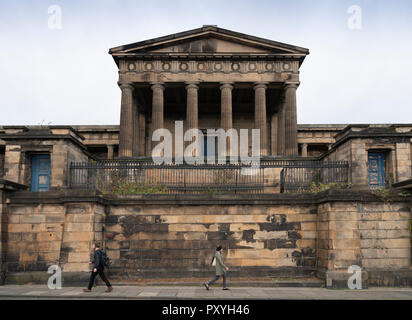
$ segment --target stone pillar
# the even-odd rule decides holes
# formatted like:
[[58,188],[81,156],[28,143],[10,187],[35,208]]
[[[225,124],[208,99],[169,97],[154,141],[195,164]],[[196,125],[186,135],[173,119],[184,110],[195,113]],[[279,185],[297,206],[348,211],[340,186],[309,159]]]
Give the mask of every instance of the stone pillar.
[[228,83],[224,83],[220,86],[221,92],[221,128],[222,128],[226,131],[231,128],[232,128],[232,90],[233,88],[232,83],[226,82]]
[[133,86],[129,83],[124,83],[119,85],[122,91],[121,106],[120,126],[119,147],[119,157],[131,157],[133,150],[133,123],[134,125],[133,116]]
[[197,83],[187,83],[186,87],[187,93],[187,98],[186,119],[186,128],[185,130],[196,128],[197,130],[198,126],[198,87]]
[[[229,82],[225,82],[220,85],[221,94],[221,128],[225,130],[226,131],[232,128],[233,127],[232,120],[232,95],[233,83]],[[226,155],[229,155],[230,145],[229,139],[227,137],[226,142]]]
[[301,153],[302,157],[307,157],[307,149],[308,145],[307,143],[303,143],[301,147],[302,147],[302,151]]
[[152,141],[152,136],[154,131],[158,129],[164,128],[164,85],[161,83],[153,83],[151,87],[153,95],[152,96],[152,127],[150,136],[151,146],[152,150],[150,152],[149,156],[151,156],[151,152],[156,145],[156,144],[160,142]]
[[296,100],[296,90],[299,84],[300,83],[286,83],[285,86],[285,154],[288,156],[294,156],[298,155],[297,136],[297,123]]
[[277,148],[278,130],[278,115],[277,113],[273,113],[271,117],[271,155],[277,155],[278,153]]
[[140,147],[140,141],[139,137],[140,133],[139,126],[139,107],[138,102],[136,98],[134,98],[133,109],[133,157],[137,157],[139,153]]
[[138,156],[145,156],[145,142],[146,136],[145,138],[146,132],[146,123],[144,110],[140,110],[143,111],[138,113],[139,125],[139,144],[140,144]]
[[[186,114],[186,118],[185,131],[191,129],[198,129],[198,86],[196,82],[188,82],[187,84],[186,82],[187,99]],[[194,140],[190,141],[192,142],[188,141],[185,142],[185,146],[190,145],[193,141]],[[196,156],[195,152],[193,152],[192,156]],[[196,147],[199,148],[199,145]]]
[[278,128],[277,147],[277,154],[280,155],[285,155],[285,116],[284,107],[284,103],[283,101],[278,112]]
[[114,145],[107,145],[108,152],[107,153],[107,159],[111,160],[112,159],[114,158]]
[[254,86],[255,94],[255,116],[254,120],[256,129],[260,129],[260,143],[261,155],[267,155],[267,138],[266,103],[266,87],[267,89],[266,83],[258,83]]

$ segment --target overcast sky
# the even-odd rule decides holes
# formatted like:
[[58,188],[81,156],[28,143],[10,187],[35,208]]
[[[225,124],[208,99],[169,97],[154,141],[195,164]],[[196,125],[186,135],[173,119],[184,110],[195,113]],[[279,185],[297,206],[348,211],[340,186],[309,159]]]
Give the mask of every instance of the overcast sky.
[[[107,49],[112,47],[200,27],[204,24],[215,24],[223,28],[308,48],[311,52],[301,67],[301,85],[297,91],[298,123],[412,123],[411,93],[412,89],[412,1],[355,0],[267,1],[212,0],[204,1],[153,1],[106,0],[86,1],[0,0],[0,125],[53,124],[118,124],[120,112],[120,90],[117,85],[117,68]],[[61,29],[49,29],[50,16],[48,9],[52,4],[61,7]],[[362,26],[356,23],[348,9],[351,5],[358,5],[362,11]]]

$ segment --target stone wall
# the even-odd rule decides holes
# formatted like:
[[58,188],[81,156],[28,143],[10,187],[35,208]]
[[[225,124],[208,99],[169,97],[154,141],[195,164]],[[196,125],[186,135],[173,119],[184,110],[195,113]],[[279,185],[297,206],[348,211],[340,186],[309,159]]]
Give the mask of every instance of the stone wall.
[[1,152],[2,151],[0,147],[0,178],[1,177],[3,177],[4,173],[4,166],[5,156],[4,152]]
[[105,242],[108,255],[114,259],[114,264],[111,270],[112,274],[125,277],[151,276],[149,277],[195,276],[211,274],[210,262],[217,245],[222,245],[225,249],[225,259],[232,270],[231,274],[248,275],[261,275],[261,270],[266,269],[265,274],[280,275],[284,274],[295,275],[309,274],[315,270],[316,206],[210,205],[165,206],[157,205],[143,206],[135,205],[111,206],[110,213],[105,220]]
[[50,184],[51,188],[57,188],[68,185],[69,167],[71,162],[88,162],[88,156],[84,153],[82,149],[75,145],[62,140],[57,142],[53,146],[53,150],[51,153],[51,171]]
[[4,228],[7,224],[6,216],[4,210],[5,205],[4,203],[5,201],[4,192],[2,188],[0,188],[0,284],[1,286],[4,282],[5,276],[6,273],[4,268],[5,266],[4,261],[5,263],[5,247],[4,249],[5,236],[6,230],[5,232]]
[[73,282],[87,281],[92,241],[101,241],[113,263],[108,273],[112,279],[199,277],[209,277],[214,273],[210,264],[216,245],[222,245],[225,249],[225,260],[231,269],[231,276],[260,277],[297,277],[318,275],[330,287],[347,287],[348,267],[354,265],[362,266],[364,285],[412,285],[411,252],[411,235],[408,229],[411,218],[411,199],[399,198],[383,201],[367,192],[329,191],[317,195],[305,194],[182,195],[143,195],[117,197],[93,195],[78,191],[50,192],[40,194],[20,191],[3,196],[2,245],[4,255],[3,268],[6,273],[6,283],[47,282],[47,268],[55,263],[62,266],[64,281]]
[[[396,285],[395,277],[388,279],[386,273],[395,272],[409,274],[409,278],[405,276],[398,280],[397,285],[412,285],[409,271],[411,266],[411,231],[409,230],[411,218],[411,210],[410,203],[359,202],[350,203],[346,202],[332,202],[319,205],[317,230],[318,228],[318,275],[326,279],[329,287],[347,287],[348,269],[351,265],[357,265],[367,272],[363,278],[364,284],[375,285]],[[385,284],[382,279],[386,279]]]
[[62,204],[11,204],[7,206],[6,253],[5,271],[7,272],[6,283],[41,281],[48,278],[46,271],[50,265],[60,265],[64,274],[68,275],[68,280],[86,279],[89,266],[91,245],[93,241],[102,240],[102,218],[103,214],[102,207],[93,203],[79,203],[73,202]]

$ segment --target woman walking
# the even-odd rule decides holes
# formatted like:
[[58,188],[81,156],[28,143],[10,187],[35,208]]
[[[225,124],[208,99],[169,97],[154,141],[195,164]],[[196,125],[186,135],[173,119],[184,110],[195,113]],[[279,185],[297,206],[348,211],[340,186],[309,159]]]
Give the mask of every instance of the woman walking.
[[220,245],[216,248],[215,261],[216,273],[216,277],[208,283],[204,283],[206,290],[209,290],[210,285],[211,285],[215,282],[222,276],[223,278],[223,290],[229,290],[226,286],[226,273],[229,269],[223,262],[223,249]]

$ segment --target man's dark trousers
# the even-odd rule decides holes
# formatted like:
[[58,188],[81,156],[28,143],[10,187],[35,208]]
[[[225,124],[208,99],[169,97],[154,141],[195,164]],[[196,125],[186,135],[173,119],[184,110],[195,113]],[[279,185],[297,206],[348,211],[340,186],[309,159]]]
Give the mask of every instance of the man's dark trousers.
[[91,290],[94,283],[95,278],[98,274],[100,277],[105,283],[107,287],[111,287],[111,285],[107,278],[106,277],[104,273],[104,269],[100,267],[101,268],[96,268],[97,270],[97,272],[92,271],[90,278],[88,289]]

